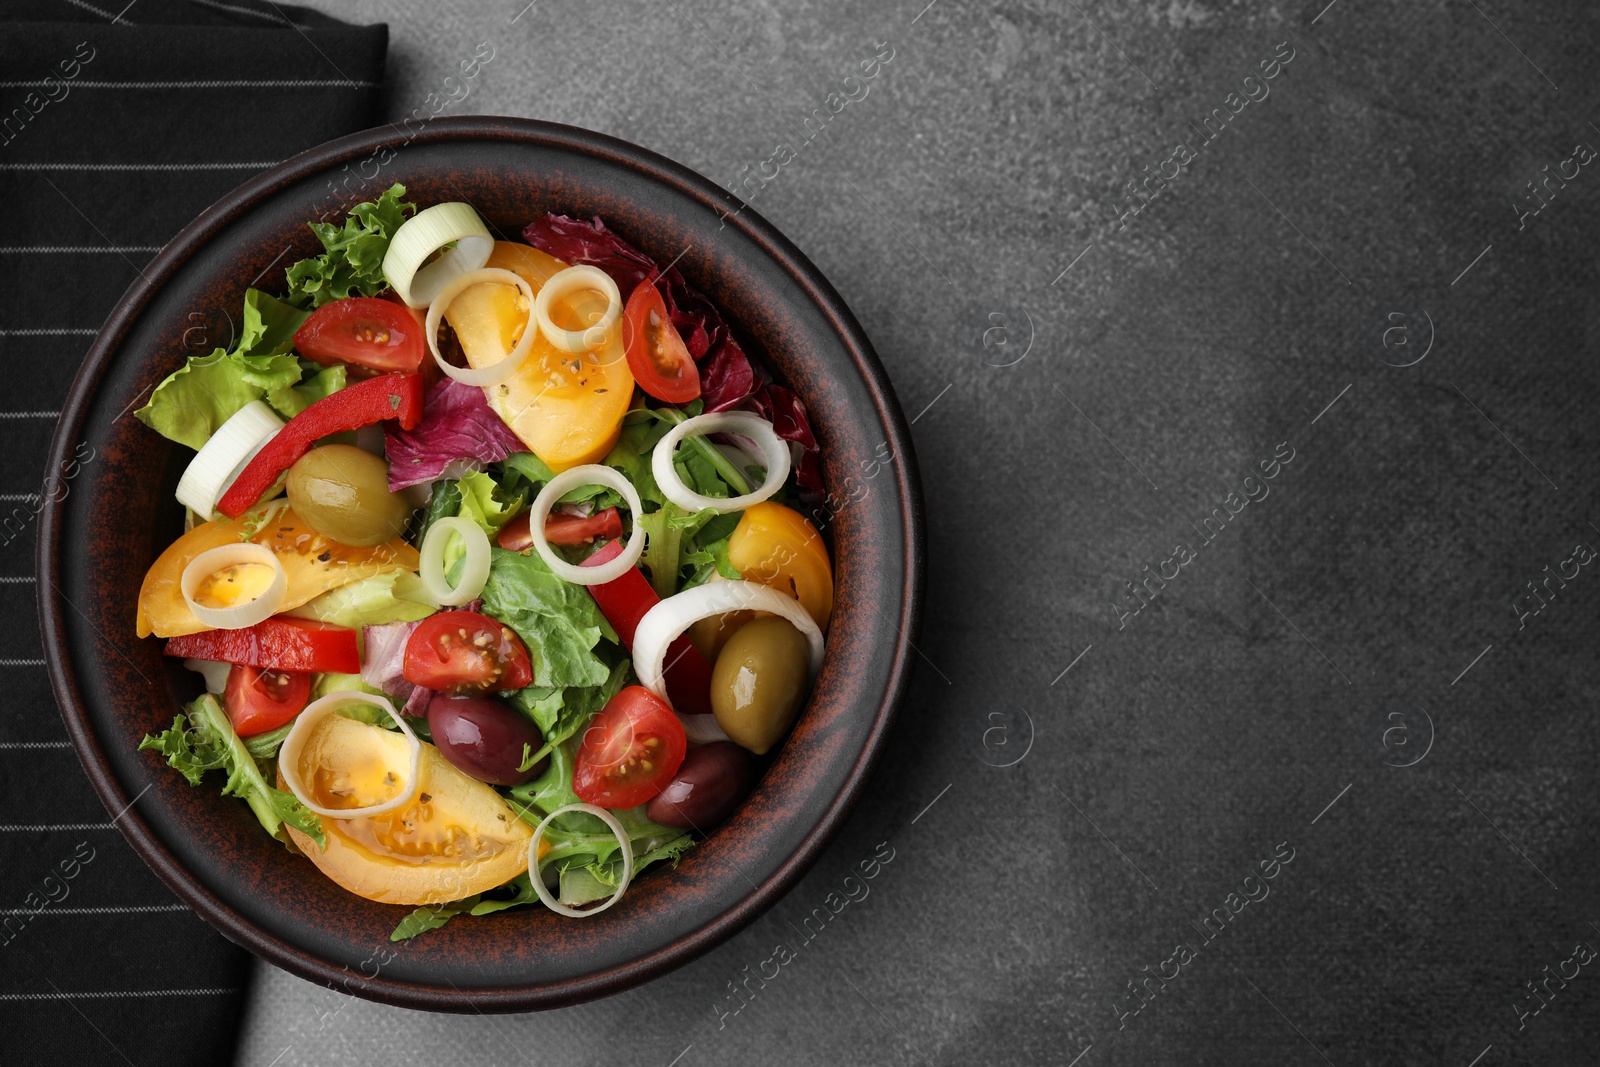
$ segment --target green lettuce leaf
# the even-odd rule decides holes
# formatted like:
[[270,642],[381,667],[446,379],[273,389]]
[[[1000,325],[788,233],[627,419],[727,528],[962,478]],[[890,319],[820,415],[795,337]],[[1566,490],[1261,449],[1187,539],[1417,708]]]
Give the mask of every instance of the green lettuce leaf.
[[165,437],[198,450],[227,419],[252,401],[265,399],[282,417],[292,418],[312,402],[345,386],[344,367],[307,369],[291,352],[294,334],[308,313],[252,288],[245,293],[244,328],[233,351],[215,350],[210,355],[194,357],[158,385],[148,402],[134,414]]
[[292,418],[315,402],[344,388],[347,383],[347,373],[344,365],[324,367],[302,360],[301,366],[304,376],[299,384],[285,389],[279,389],[266,395],[267,402],[286,418]]
[[421,580],[414,572],[400,570],[389,572],[357,581],[321,594],[305,604],[284,614],[356,629],[369,625],[420,620],[437,610],[439,606],[427,592]]
[[298,361],[291,355],[244,357],[218,349],[208,356],[194,357],[158,385],[147,404],[135,411],[136,417],[167,438],[198,450],[225,421],[247,404],[265,397],[267,392],[288,389],[300,380]]
[[488,473],[471,471],[456,482],[461,498],[457,514],[474,522],[492,539],[507,522],[526,507],[529,498],[525,492],[507,492]]
[[309,317],[309,313],[259,290],[247,289],[244,301],[242,329],[234,350],[240,356],[270,356],[283,354],[292,350],[294,335]]
[[381,271],[382,262],[394,234],[408,214],[415,213],[415,205],[400,200],[406,190],[402,184],[394,184],[374,202],[359,204],[352,208],[342,226],[315,221],[307,224],[325,248],[324,254],[299,261],[288,269],[289,303],[299,308],[318,308],[334,300],[354,296],[376,296],[389,286]]
[[591,687],[605,685],[612,669],[593,652],[602,639],[617,639],[586,589],[555,577],[537,553],[522,554],[492,547],[490,573],[482,595],[484,612],[511,627],[523,641],[532,660],[535,684],[544,688]]
[[157,736],[146,735],[138,748],[156,750],[193,785],[199,785],[206,771],[220,769],[228,773],[222,794],[243,797],[268,833],[287,844],[290,840],[281,827],[286,823],[324,847],[325,841],[319,818],[301,805],[292,794],[270,787],[244,741],[238,737],[216,696],[206,693],[185,707],[187,714],[175,716],[172,727]]
[[512,694],[511,702],[536,723],[547,744],[522,762],[524,767],[531,767],[554,747],[577,733],[594,713],[600,710],[627,685],[630,672],[630,661],[624,659],[613,667],[607,680],[599,686],[555,688],[531,686]]

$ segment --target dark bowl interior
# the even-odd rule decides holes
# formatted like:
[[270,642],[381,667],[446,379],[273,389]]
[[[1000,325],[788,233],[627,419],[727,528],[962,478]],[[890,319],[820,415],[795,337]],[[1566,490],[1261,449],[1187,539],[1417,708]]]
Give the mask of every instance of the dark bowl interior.
[[[115,308],[78,377],[54,439],[51,470],[93,451],[63,499],[46,504],[40,541],[41,617],[54,688],[78,752],[105,806],[137,851],[182,899],[233,940],[294,973],[380,1001],[441,1010],[528,1010],[588,1000],[643,982],[706,951],[770,907],[819,854],[864,786],[906,682],[920,599],[922,536],[916,470],[904,421],[871,346],[841,299],[798,250],[752,212],[722,218],[738,206],[710,182],[649,151],[585,131],[533,121],[479,118],[437,121],[405,143],[393,129],[354,135],[304,154],[247,183],[206,212],[165,248]],[[542,211],[597,216],[660,261],[671,261],[720,306],[751,352],[804,397],[815,421],[833,510],[837,596],[826,660],[807,709],[749,801],[669,874],[643,877],[617,908],[580,922],[530,907],[452,924],[411,941],[391,946],[389,932],[410,909],[368,902],[342,890],[266,836],[243,804],[219,796],[220,774],[193,789],[155,755],[135,751],[143,734],[164,727],[196,688],[191,676],[161,654],[161,641],[134,637],[135,596],[149,563],[181,530],[173,489],[191,453],[160,438],[128,414],[185,356],[230,342],[247,285],[280,292],[286,265],[319,249],[304,223],[370,198],[394,180],[405,183],[414,202],[468,201],[509,238]]]

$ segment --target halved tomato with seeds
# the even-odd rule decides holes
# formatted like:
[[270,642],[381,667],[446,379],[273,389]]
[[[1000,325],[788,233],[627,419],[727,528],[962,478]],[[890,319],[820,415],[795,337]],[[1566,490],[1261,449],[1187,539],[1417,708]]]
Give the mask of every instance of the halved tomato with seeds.
[[432,615],[420,622],[407,641],[401,672],[407,681],[425,688],[456,695],[520,689],[533,683],[532,663],[522,642],[509,627],[483,614],[469,611],[447,611]]

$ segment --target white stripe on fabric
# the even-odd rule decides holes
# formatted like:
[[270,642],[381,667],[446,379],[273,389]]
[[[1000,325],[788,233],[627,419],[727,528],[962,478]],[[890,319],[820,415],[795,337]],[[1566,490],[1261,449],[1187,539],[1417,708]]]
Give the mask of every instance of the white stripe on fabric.
[[0,916],[80,915],[145,914],[178,913],[191,911],[185,904],[166,904],[161,905],[103,906],[63,907],[48,906],[40,909],[17,908],[0,910]]
[[0,742],[0,751],[19,750],[44,750],[67,749],[71,747],[68,741],[13,741],[11,742]]
[[25,337],[58,336],[95,336],[99,331],[94,328],[20,328],[18,329],[0,329],[0,337],[8,336]]
[[113,828],[113,824],[109,822],[103,823],[76,823],[27,825],[19,824],[0,824],[0,832],[42,832],[65,831],[107,830]]
[[288,19],[279,13],[265,12],[245,7],[218,2],[218,0],[189,0],[190,3],[218,10],[261,18],[282,25],[295,25]]
[[36,411],[34,412],[0,412],[0,419],[59,418],[60,411]]
[[90,12],[108,20],[113,24],[120,22],[129,26],[136,25],[130,21],[125,20],[122,16],[130,6],[134,6],[130,3],[122,12],[114,14],[82,0],[64,0],[69,4]]
[[0,254],[70,254],[83,253],[87,254],[102,253],[122,254],[127,253],[158,253],[163,246],[0,246]]
[[0,667],[41,667],[45,665],[45,660],[41,658],[0,658]]

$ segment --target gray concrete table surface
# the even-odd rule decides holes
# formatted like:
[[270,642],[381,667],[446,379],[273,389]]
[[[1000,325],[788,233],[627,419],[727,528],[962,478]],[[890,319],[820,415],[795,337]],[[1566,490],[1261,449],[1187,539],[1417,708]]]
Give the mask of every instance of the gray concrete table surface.
[[[1596,303],[1600,11],[1585,3],[1152,0],[975,3],[680,0],[648,5],[474,0],[449,4],[317,1],[321,10],[392,26],[391,117],[411,115],[483,41],[495,54],[450,114],[496,113],[560,120],[644,144],[726,185],[758,170],[832,92],[854,97],[749,199],[834,281],[873,338],[913,426],[928,504],[929,600],[916,679],[880,769],[837,842],[786,899],[724,947],[648,986],[587,1006],[521,1017],[440,1016],[350,1001],[261,964],[241,1038],[242,1064],[597,1064],[1469,1064],[1590,1062],[1600,1029],[1595,778],[1600,509],[1595,507]],[[732,995],[882,841],[895,858],[771,979]],[[874,80],[846,81],[864,59],[891,48]]]

